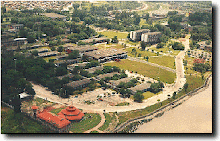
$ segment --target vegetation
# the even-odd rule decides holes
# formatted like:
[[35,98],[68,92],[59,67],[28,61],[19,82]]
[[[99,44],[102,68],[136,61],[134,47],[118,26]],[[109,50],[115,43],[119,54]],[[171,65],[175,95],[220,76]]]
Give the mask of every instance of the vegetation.
[[104,113],[105,119],[105,124],[104,122],[103,126],[100,127],[99,130],[103,131],[107,129],[108,128],[110,123],[112,123],[113,118],[113,114],[112,117],[110,114],[106,113]]
[[134,61],[132,61],[125,59],[127,60],[122,60],[119,62],[106,63],[105,65],[108,66],[116,66],[122,69],[131,71],[136,72],[143,75],[147,77],[149,77],[153,78],[157,80],[159,76],[160,80],[160,81],[169,83],[169,84],[173,83],[176,76],[175,73],[170,72],[163,69],[160,69],[160,72],[158,67],[156,67],[146,64]]
[[99,124],[99,123],[101,120],[101,116],[99,114],[95,113],[89,113],[85,114],[85,115],[81,121],[77,122],[72,122],[71,125],[70,131],[74,133],[82,133],[94,127]]
[[133,99],[134,97],[134,101],[141,103],[144,98],[143,93],[144,92],[138,91],[134,94]]
[[52,131],[46,127],[42,125],[43,124],[37,122],[21,113],[17,114],[14,114],[14,111],[9,108],[2,106],[1,109],[1,132],[2,134],[19,133],[53,133],[53,131]]
[[120,103],[114,106],[127,106],[131,103],[125,102],[121,102],[123,103]]
[[157,93],[162,90],[163,87],[164,89],[164,84],[163,83],[159,81],[158,83],[151,83],[150,90],[151,92],[156,93]]

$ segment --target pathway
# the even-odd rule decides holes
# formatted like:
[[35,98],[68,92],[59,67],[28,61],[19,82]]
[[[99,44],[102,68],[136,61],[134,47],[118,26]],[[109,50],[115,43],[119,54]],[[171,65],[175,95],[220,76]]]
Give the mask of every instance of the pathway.
[[101,118],[101,120],[99,124],[91,129],[88,130],[83,133],[90,133],[91,131],[95,131],[95,130],[99,132],[100,133],[105,133],[97,128],[100,128],[102,125],[103,127],[103,125],[105,122],[105,117],[103,113],[101,112],[97,113],[100,114]]

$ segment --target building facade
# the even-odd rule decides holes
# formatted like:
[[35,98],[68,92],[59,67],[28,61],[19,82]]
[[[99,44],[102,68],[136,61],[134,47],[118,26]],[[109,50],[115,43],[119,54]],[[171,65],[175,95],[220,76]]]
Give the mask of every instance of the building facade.
[[150,32],[150,30],[148,29],[140,29],[142,30],[132,31],[130,33],[130,39],[134,41],[141,41],[141,38],[142,34]]
[[151,32],[149,33],[145,33],[141,35],[141,41],[148,43],[154,43],[159,42],[161,36],[161,32]]

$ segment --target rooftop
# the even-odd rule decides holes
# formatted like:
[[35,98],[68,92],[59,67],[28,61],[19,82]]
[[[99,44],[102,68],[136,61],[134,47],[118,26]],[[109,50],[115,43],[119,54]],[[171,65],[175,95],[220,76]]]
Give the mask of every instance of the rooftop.
[[110,80],[109,82],[115,86],[119,85],[121,82],[127,83],[128,82],[133,78],[130,77],[126,77],[128,78],[124,78],[117,80]]
[[139,90],[142,91],[142,90],[150,88],[151,84],[149,83],[144,83],[137,85],[134,87],[129,88],[130,90],[135,92]]
[[51,18],[63,18],[68,16],[66,16],[54,13],[43,13],[43,15],[44,15]]
[[101,79],[107,77],[113,77],[113,75],[118,74],[120,73],[117,72],[113,72],[111,73],[101,74],[95,77],[98,79]]
[[74,81],[66,84],[66,86],[69,86],[74,88],[87,84],[91,82],[91,80],[89,79],[84,79],[82,80]]

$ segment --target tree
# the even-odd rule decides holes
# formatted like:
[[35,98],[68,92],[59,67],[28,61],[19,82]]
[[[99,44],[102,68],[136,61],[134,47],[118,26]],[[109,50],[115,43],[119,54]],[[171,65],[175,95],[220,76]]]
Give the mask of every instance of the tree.
[[112,43],[118,43],[117,35],[116,37],[115,35],[113,39],[112,37]]
[[185,47],[184,47],[182,43],[176,42],[175,41],[172,45],[172,48],[175,50],[184,50]]
[[74,50],[68,55],[68,59],[77,59],[79,56],[79,50]]
[[141,42],[141,49],[144,50],[145,50],[146,46],[146,43],[142,41]]
[[56,69],[56,76],[61,76],[67,74],[67,69],[64,67],[59,67],[57,68]]
[[62,47],[64,46],[59,46],[57,50],[58,52],[62,52],[64,48]]
[[27,85],[25,90],[26,90],[27,93],[33,96],[36,94],[34,89],[33,89],[31,84],[29,85]]
[[147,55],[145,58],[147,61],[148,62],[149,57]]
[[31,52],[33,56],[38,56],[38,50],[35,50]]
[[134,95],[134,101],[136,101],[140,103],[143,101],[144,97],[142,92],[141,91],[137,91]]
[[176,98],[176,94],[178,93],[174,92],[172,98],[175,99]]
[[185,91],[187,90],[189,84],[187,83],[185,83],[183,87],[184,87]]

